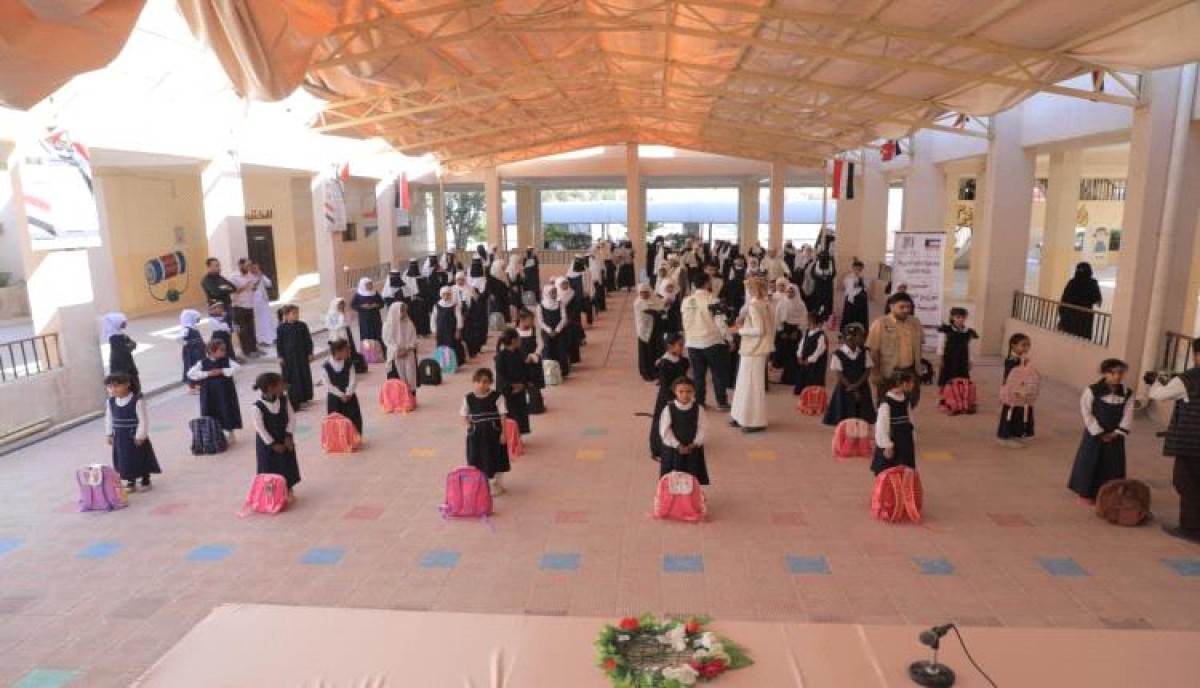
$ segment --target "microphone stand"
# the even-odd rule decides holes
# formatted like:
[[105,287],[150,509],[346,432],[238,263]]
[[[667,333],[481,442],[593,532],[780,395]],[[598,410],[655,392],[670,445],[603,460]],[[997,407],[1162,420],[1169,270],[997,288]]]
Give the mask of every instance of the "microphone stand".
[[940,645],[940,637],[935,636],[934,640],[931,645],[933,652],[932,660],[921,660],[911,663],[909,669],[909,677],[916,684],[928,688],[948,688],[955,684],[956,677],[952,669],[945,665],[938,662],[938,652]]

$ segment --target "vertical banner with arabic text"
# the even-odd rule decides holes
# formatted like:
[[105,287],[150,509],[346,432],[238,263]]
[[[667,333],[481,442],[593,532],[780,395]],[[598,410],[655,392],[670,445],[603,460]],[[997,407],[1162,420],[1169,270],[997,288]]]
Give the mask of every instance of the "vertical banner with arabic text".
[[937,339],[936,330],[946,317],[943,311],[943,297],[945,258],[944,246],[947,239],[946,232],[898,232],[895,237],[893,257],[893,285],[907,284],[907,292],[914,301],[915,313],[924,327],[926,348],[932,348]]

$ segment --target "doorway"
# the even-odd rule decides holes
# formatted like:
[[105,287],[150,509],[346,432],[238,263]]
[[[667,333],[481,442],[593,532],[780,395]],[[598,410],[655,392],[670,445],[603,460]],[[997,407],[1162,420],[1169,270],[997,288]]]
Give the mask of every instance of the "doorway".
[[247,226],[248,258],[259,265],[262,272],[270,278],[272,284],[268,291],[269,298],[273,301],[279,299],[279,277],[277,272],[273,238],[273,231],[271,226]]

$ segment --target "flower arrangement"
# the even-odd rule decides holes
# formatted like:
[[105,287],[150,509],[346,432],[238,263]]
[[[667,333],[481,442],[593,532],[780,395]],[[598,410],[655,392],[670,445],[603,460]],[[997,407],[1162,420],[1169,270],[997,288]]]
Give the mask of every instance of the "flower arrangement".
[[708,620],[704,618],[678,619],[663,619],[647,614],[640,617],[625,617],[615,625],[606,625],[595,641],[597,652],[597,664],[610,678],[613,688],[686,688],[702,681],[713,681],[727,671],[743,668],[753,663],[740,646],[725,638],[705,629]]

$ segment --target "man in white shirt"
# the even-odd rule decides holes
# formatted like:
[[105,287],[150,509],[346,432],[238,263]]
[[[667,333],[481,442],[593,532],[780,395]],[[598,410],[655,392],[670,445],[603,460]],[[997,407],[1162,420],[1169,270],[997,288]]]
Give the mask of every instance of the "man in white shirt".
[[263,355],[257,348],[257,341],[254,312],[254,295],[260,279],[250,272],[250,261],[242,257],[238,262],[238,272],[233,275],[230,280],[235,287],[232,297],[233,319],[243,355],[254,359]]
[[1154,382],[1148,396],[1156,402],[1175,401],[1175,407],[1165,437],[1163,454],[1174,457],[1173,484],[1180,497],[1180,510],[1178,526],[1163,525],[1163,530],[1170,535],[1200,545],[1200,338],[1192,342],[1192,367],[1164,384],[1152,373],[1146,373],[1146,383]]
[[724,320],[714,314],[711,307],[718,302],[711,290],[711,276],[704,272],[699,272],[694,283],[695,291],[681,303],[681,313],[685,340],[696,386],[696,401],[703,406],[706,401],[706,374],[711,371],[718,410],[727,411],[729,407],[727,395],[731,374],[730,353],[726,338],[726,330]]

